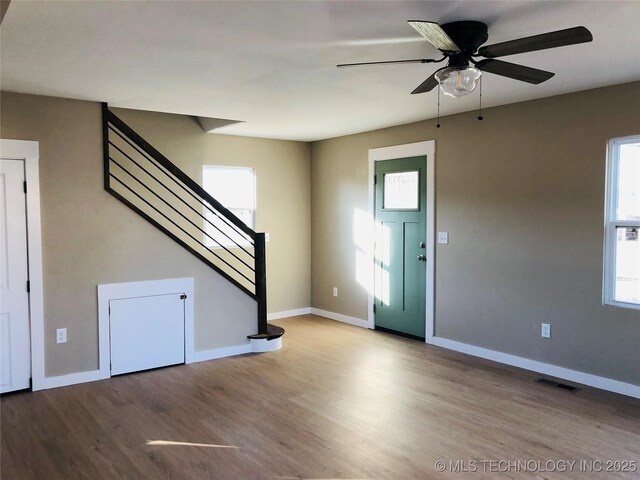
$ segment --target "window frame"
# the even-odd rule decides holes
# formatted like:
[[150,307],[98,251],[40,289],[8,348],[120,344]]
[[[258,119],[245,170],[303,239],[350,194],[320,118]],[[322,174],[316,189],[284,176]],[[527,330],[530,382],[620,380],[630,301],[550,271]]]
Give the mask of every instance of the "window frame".
[[640,221],[626,220],[620,220],[616,218],[617,211],[619,166],[620,156],[620,146],[627,144],[640,143],[640,134],[623,137],[613,138],[608,141],[607,150],[606,182],[605,195],[604,238],[603,292],[603,305],[608,305],[631,309],[640,310],[640,303],[624,302],[615,299],[617,244],[616,238],[617,228],[632,227],[640,228]]
[[[422,176],[422,169],[410,169],[408,170],[396,171],[389,173],[384,173],[382,176],[382,188],[383,192],[382,197],[382,210],[390,212],[401,212],[405,211],[410,212],[419,212],[421,209],[421,205],[419,191],[419,187]],[[388,175],[394,175],[403,174],[406,173],[417,173],[416,192],[416,200],[417,206],[414,208],[406,207],[386,207],[387,195],[387,190],[386,179]]]
[[[250,210],[251,214],[251,224],[246,225],[250,228],[255,231],[257,206],[257,184],[256,171],[255,167],[206,164],[202,166],[202,185],[205,190],[217,200],[219,200],[213,193],[207,190],[204,179],[205,170],[243,170],[250,171],[253,181],[253,206]],[[253,243],[248,239],[244,242],[237,243],[215,243],[205,234],[203,234],[203,242],[206,248],[213,250],[220,249],[235,249],[243,247],[253,247]],[[221,201],[224,207],[239,218],[236,213],[237,210],[248,210],[245,208],[237,208],[226,205]],[[203,219],[203,229],[207,232],[207,221]],[[208,209],[203,206],[203,216],[206,216]]]

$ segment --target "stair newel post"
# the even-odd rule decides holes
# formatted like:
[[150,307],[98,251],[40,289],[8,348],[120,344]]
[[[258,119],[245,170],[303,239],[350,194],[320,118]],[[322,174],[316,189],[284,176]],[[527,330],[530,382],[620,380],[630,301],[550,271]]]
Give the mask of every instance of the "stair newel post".
[[267,303],[266,280],[266,256],[265,233],[256,233],[255,240],[255,293],[257,298],[258,318],[258,334],[267,334]]
[[103,151],[103,173],[104,177],[103,181],[105,190],[108,191],[110,190],[109,162],[110,162],[109,155],[109,143],[108,122],[109,124],[108,115],[109,111],[107,102],[103,102],[101,106],[102,114],[102,129]]

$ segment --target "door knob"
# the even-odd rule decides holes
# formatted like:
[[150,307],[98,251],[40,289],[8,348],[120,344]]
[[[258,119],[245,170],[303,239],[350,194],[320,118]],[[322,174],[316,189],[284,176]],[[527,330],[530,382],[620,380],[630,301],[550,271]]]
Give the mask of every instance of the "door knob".
[[426,262],[426,256],[422,255],[418,255],[417,259],[420,261]]

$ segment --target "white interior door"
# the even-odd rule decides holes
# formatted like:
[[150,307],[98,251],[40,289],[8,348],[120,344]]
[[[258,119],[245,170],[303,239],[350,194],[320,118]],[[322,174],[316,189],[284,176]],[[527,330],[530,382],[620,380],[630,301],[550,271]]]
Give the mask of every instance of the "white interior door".
[[111,367],[111,374],[115,375],[182,363],[185,363],[185,315],[183,294],[173,294],[109,300]]
[[31,370],[30,353],[29,301],[27,291],[28,269],[26,210],[26,198],[24,189],[25,167],[23,160],[0,159],[0,174],[0,393],[29,388]]

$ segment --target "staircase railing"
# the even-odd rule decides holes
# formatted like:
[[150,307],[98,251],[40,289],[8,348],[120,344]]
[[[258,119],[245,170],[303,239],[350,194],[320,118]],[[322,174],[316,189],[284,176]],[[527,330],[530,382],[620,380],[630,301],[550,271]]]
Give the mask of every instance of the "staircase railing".
[[268,337],[267,311],[265,234],[255,232],[229,210],[214,198],[200,185],[158,151],[112,112],[105,103],[102,107],[103,127],[104,189],[125,204],[257,302],[258,328],[258,337]]

